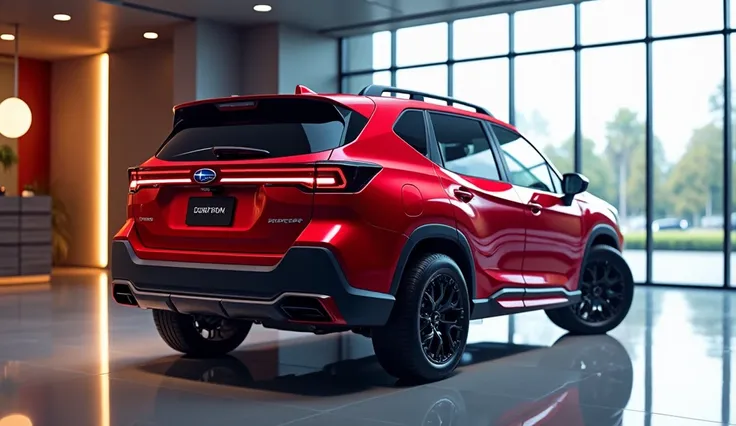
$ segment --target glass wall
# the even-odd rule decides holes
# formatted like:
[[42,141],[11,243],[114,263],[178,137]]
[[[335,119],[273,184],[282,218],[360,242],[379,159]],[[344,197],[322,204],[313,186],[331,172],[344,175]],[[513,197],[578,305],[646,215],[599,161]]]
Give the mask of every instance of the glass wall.
[[[719,287],[736,285],[729,252],[736,243],[724,238],[736,224],[736,179],[732,170],[734,166],[731,95],[731,34],[736,16],[726,0],[701,0],[695,10],[689,0],[597,0],[574,4],[432,24],[343,39],[342,92],[356,93],[369,83],[391,85],[459,98],[488,108],[497,118],[512,123],[547,155],[561,171],[579,171],[590,177],[590,191],[617,207],[626,241],[625,255],[638,283]],[[365,64],[349,58],[359,56]]]

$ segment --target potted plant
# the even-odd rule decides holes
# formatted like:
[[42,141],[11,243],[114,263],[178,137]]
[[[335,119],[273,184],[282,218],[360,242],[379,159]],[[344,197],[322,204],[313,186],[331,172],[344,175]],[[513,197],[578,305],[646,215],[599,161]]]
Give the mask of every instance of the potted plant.
[[23,190],[21,194],[22,197],[31,197],[35,195],[35,188],[31,185],[24,185]]
[[8,145],[0,145],[0,164],[3,168],[3,171],[7,172],[10,168],[18,163],[18,157],[14,150]]

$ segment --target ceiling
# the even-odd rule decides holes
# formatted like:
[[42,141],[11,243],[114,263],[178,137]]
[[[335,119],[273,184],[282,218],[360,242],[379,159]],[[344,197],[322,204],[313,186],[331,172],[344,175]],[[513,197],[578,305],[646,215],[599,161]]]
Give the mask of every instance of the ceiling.
[[[12,24],[19,23],[19,48],[21,56],[32,58],[51,60],[102,53],[108,50],[135,46],[150,41],[143,38],[142,34],[146,31],[157,31],[162,39],[173,36],[173,26],[185,20],[174,17],[111,5],[94,0],[0,0],[0,34],[15,32]],[[0,55],[12,55],[14,51],[14,42],[0,40]],[[56,22],[52,17],[60,12],[72,16],[71,22]]]
[[[242,26],[276,23],[282,23],[335,36],[341,36],[479,15],[490,13],[539,7],[573,2],[578,0],[129,0],[0,0],[0,33],[14,33],[13,23],[19,24],[19,47],[21,56],[49,60],[88,55],[151,43],[142,36],[145,31],[154,31],[160,34],[159,39],[170,39],[177,25],[199,18],[212,20]],[[13,55],[14,42],[0,40],[0,56]],[[253,12],[253,5],[265,2],[273,7],[270,13]],[[72,18],[69,22],[55,22],[51,16],[58,13],[70,14]]]
[[[490,12],[516,10],[539,7],[547,5],[571,3],[576,0],[130,0],[130,2],[154,9],[170,11],[189,16],[208,19],[240,25],[253,25],[279,22],[338,36],[375,31],[403,26],[413,25],[471,16],[477,16]],[[270,13],[257,13],[252,10],[253,4],[266,3],[274,7]]]

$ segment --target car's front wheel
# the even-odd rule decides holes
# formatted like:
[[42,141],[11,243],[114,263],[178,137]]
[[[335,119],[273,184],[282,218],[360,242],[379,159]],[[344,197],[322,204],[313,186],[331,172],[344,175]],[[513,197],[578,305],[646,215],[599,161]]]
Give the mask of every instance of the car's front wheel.
[[401,379],[414,382],[427,382],[440,380],[450,375],[459,364],[467,342],[470,312],[468,290],[460,268],[451,258],[443,254],[429,254],[417,259],[410,265],[403,278],[396,296],[396,302],[388,323],[383,327],[374,330],[372,335],[374,350],[379,362],[389,374]]
[[237,321],[211,316],[195,316],[182,314],[175,312],[160,310],[153,310],[153,317],[159,334],[166,344],[177,351],[193,357],[205,358],[225,355],[238,347],[246,338],[252,326],[252,322],[244,321]]
[[581,292],[581,301],[571,306],[546,311],[548,317],[556,325],[574,334],[601,334],[606,333],[619,325],[627,315],[632,303],[634,294],[634,285],[631,271],[620,252],[609,246],[599,245],[591,248],[582,267],[579,288]]

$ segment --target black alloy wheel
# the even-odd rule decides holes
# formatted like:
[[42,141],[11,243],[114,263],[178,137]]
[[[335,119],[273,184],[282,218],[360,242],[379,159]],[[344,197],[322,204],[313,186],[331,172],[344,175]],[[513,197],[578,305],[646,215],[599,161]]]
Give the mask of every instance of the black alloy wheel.
[[194,316],[165,310],[153,310],[153,317],[157,331],[167,345],[173,349],[195,358],[206,358],[222,356],[237,348],[246,338],[253,323],[249,321],[239,321],[211,316],[198,315]]
[[437,273],[428,283],[422,295],[419,319],[419,332],[424,354],[430,362],[436,365],[443,365],[454,358],[464,339],[466,331],[462,324],[467,314],[461,300],[462,296],[458,282],[449,274]]
[[579,279],[580,300],[570,306],[551,309],[545,311],[549,319],[556,325],[574,334],[590,335],[595,334],[604,334],[618,326],[625,318],[628,313],[633,302],[634,294],[634,285],[632,273],[620,251],[613,247],[602,245],[596,245],[589,249]]
[[581,301],[571,307],[576,316],[586,323],[596,324],[605,322],[617,316],[625,306],[625,282],[624,273],[617,268],[611,261],[604,259],[589,262],[583,270],[579,288],[581,292]]
[[447,255],[438,253],[428,253],[417,256],[412,260],[404,274],[396,294],[396,301],[388,321],[384,326],[373,328],[371,333],[373,346],[377,359],[387,372],[405,383],[425,383],[441,380],[451,375],[460,362],[465,349],[469,330],[470,306],[470,297],[464,275],[455,261]]
[[201,335],[203,339],[213,341],[224,341],[230,339],[237,334],[238,330],[237,324],[224,318],[212,316],[193,316],[194,326],[197,332]]

